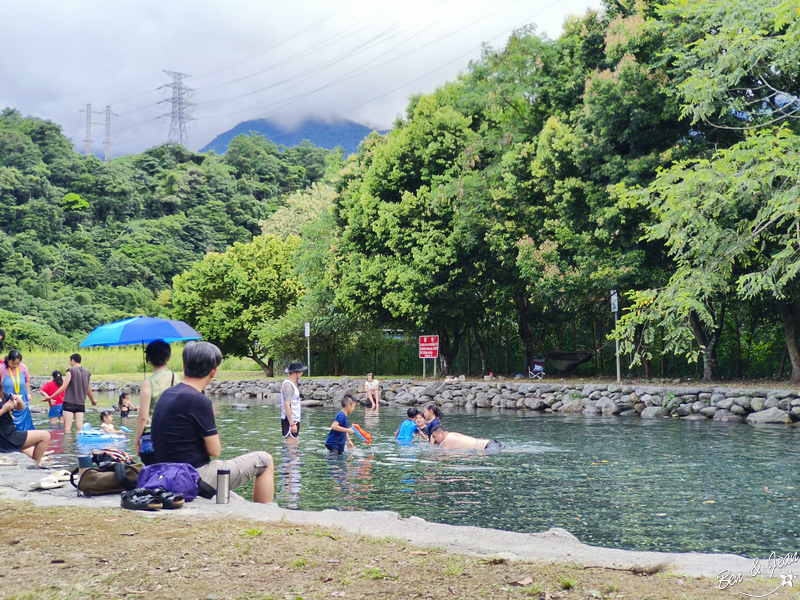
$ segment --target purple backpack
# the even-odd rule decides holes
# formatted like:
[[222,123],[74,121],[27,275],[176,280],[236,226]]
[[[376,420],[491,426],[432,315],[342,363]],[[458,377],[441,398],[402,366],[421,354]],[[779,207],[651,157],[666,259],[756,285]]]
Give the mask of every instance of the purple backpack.
[[199,495],[205,498],[212,498],[215,493],[214,489],[202,480],[197,470],[191,465],[187,463],[157,463],[143,468],[139,474],[136,487],[150,489],[163,488],[169,492],[183,495],[186,502],[191,502]]

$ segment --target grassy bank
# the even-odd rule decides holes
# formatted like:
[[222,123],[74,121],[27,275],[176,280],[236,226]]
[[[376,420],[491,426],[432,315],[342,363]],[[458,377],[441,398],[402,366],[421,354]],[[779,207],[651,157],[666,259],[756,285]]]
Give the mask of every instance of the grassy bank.
[[[82,365],[92,372],[94,380],[125,382],[141,380],[143,371],[143,350],[141,346],[122,346],[105,348],[84,348],[75,350],[82,356]],[[43,350],[34,350],[23,353],[23,361],[28,367],[32,375],[49,376],[55,368],[64,372],[69,366],[69,357],[72,353]],[[263,373],[253,361],[245,358],[229,357],[224,360],[221,366],[221,378],[230,379],[246,379],[263,377]],[[182,372],[182,344],[172,344],[172,357],[169,363],[169,368],[178,373]],[[144,364],[147,375],[151,372],[150,367]]]
[[[21,502],[0,501],[0,598],[7,600],[114,598],[249,600],[347,598],[496,598],[553,600],[614,599],[700,599],[732,596],[718,590],[716,580],[675,576],[652,567],[641,572],[482,558],[451,554],[439,549],[413,547],[408,541],[390,537],[377,539],[315,527],[221,519],[215,521],[160,517],[158,512],[145,515],[119,509],[44,508]],[[775,587],[748,577],[735,591],[758,594]],[[782,588],[769,597],[776,600],[796,597]]]

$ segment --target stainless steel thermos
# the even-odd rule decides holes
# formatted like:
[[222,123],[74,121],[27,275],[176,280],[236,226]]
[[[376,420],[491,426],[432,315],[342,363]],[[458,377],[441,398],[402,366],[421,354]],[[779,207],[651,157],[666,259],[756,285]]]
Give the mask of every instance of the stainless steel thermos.
[[216,504],[225,504],[229,503],[230,497],[230,470],[226,469],[219,469],[217,472],[217,485]]

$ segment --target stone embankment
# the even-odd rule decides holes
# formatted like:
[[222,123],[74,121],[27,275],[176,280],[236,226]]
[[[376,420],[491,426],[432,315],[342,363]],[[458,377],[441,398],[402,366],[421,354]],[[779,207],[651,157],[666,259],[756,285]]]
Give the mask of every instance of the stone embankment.
[[[511,380],[473,382],[462,379],[422,382],[411,379],[394,379],[381,381],[382,403],[415,406],[431,403],[444,407],[491,408],[514,411],[525,410],[549,413],[636,417],[648,419],[672,417],[690,420],[707,420],[755,423],[778,423],[791,424],[800,420],[800,390],[754,389],[737,389],[724,387],[642,386],[589,383],[554,383]],[[215,379],[207,390],[208,395],[225,396],[241,399],[242,404],[279,404],[280,380],[227,381]],[[370,405],[363,392],[363,381],[341,378],[301,380],[300,387],[306,406],[322,405],[327,402],[338,402],[347,391],[353,393],[362,404]],[[122,386],[109,381],[91,385],[97,391],[129,390],[133,394],[138,393],[138,383]],[[32,384],[36,389],[49,379],[33,377]]]

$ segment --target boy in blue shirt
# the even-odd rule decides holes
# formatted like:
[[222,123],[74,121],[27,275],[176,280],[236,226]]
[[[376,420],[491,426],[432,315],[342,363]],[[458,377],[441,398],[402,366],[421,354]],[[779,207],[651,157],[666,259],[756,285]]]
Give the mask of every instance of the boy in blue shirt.
[[354,445],[350,438],[350,434],[355,434],[354,430],[349,425],[347,417],[353,412],[356,406],[356,401],[352,394],[347,394],[341,399],[342,410],[337,414],[335,419],[331,426],[331,430],[326,440],[325,446],[331,453],[342,454],[347,449],[353,449]]
[[412,407],[407,410],[407,419],[402,422],[395,435],[395,440],[402,445],[408,445],[412,442],[414,434],[418,432],[418,428],[415,419],[419,413],[417,408]]

